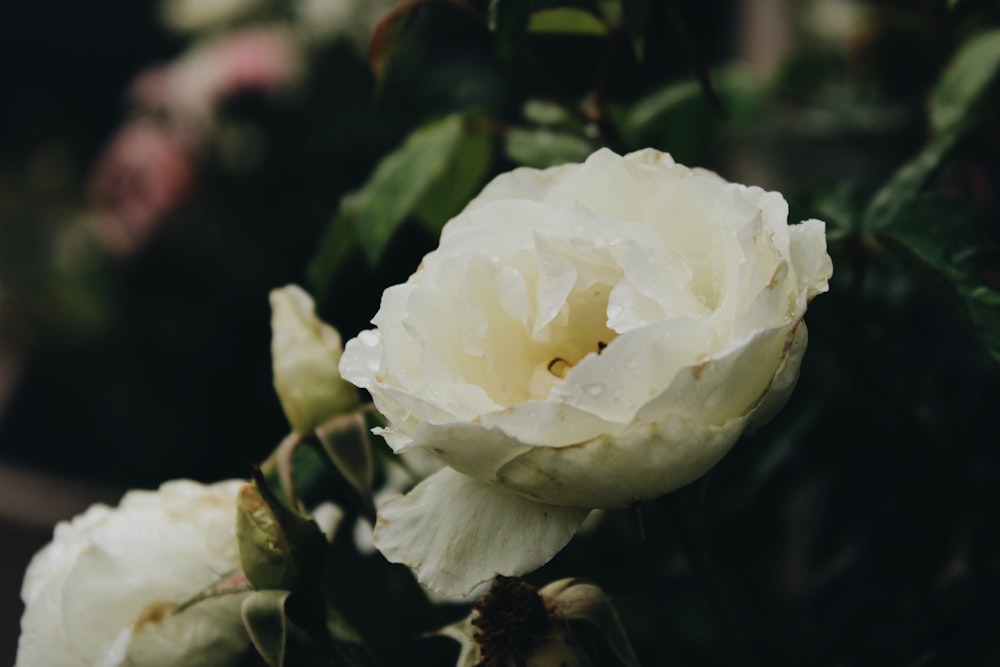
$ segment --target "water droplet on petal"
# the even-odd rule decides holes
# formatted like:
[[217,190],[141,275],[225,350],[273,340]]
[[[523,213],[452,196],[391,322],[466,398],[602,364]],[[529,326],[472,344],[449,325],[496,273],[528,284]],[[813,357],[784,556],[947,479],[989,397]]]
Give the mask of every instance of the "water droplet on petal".
[[599,383],[595,383],[584,386],[584,391],[589,395],[594,397],[598,396],[603,392],[604,386]]
[[363,330],[358,335],[359,340],[368,347],[376,347],[381,343],[381,338],[378,332],[374,330]]
[[366,364],[367,368],[372,371],[378,371],[380,368],[380,359],[374,357],[367,359]]
[[620,304],[615,304],[613,303],[608,305],[607,310],[607,318],[610,320],[615,319],[621,316],[624,312],[624,307]]

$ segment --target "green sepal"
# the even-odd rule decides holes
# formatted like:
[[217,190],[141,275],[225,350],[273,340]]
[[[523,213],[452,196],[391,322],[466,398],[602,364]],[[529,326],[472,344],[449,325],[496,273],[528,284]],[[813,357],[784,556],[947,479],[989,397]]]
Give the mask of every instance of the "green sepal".
[[255,468],[253,482],[244,484],[239,491],[236,529],[242,569],[256,590],[278,589],[293,590],[312,587],[320,578],[328,543],[319,527],[311,517],[294,511],[283,505],[269,488],[259,470]]
[[374,470],[372,447],[366,422],[362,413],[354,413],[339,416],[321,425],[315,430],[315,434],[325,453],[344,479],[356,493],[364,514],[373,523],[375,519],[375,510],[372,489]]
[[289,611],[291,594],[288,590],[265,590],[252,593],[241,604],[241,617],[252,643],[268,667],[330,667],[357,664],[336,659],[333,644],[325,637],[314,637],[294,621]]

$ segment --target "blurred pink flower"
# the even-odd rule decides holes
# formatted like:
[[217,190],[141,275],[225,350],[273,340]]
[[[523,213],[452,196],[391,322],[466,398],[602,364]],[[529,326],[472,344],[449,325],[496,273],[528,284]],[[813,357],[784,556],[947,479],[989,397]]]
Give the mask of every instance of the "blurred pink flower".
[[175,210],[188,196],[194,184],[194,156],[190,145],[163,124],[149,119],[135,119],[123,126],[109,144],[96,165],[91,182],[91,195],[98,212],[98,234],[103,244],[110,252],[121,255],[130,254],[142,246],[168,214]]
[[200,140],[214,127],[220,103],[238,94],[253,92],[276,96],[292,92],[301,80],[304,68],[304,62],[300,47],[289,31],[274,27],[255,27],[232,32],[196,46],[175,62],[150,68],[141,73],[132,84],[129,97],[139,110],[164,115],[177,130]]

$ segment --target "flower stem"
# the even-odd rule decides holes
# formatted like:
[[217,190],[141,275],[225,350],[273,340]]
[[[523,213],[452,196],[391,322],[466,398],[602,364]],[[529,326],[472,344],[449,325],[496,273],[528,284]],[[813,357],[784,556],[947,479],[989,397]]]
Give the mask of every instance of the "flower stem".
[[734,664],[752,667],[756,664],[743,631],[726,594],[724,586],[710,559],[706,548],[699,536],[689,516],[681,504],[680,494],[674,493],[663,498],[660,504],[667,516],[677,541],[700,585],[703,594],[720,629],[725,636],[734,655]]

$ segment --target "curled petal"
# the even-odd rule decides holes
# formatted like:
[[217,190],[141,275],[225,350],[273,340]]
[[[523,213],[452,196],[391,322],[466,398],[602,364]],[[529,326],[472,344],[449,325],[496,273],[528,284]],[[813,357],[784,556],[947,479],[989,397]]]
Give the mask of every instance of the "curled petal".
[[422,482],[408,494],[390,501],[380,508],[375,534],[376,547],[392,562],[404,563],[416,571],[418,579],[426,587],[443,595],[453,596],[468,595],[475,587],[498,575],[517,575],[536,569],[548,561],[568,542],[589,513],[587,509],[551,506],[531,501],[448,469],[443,469]]

